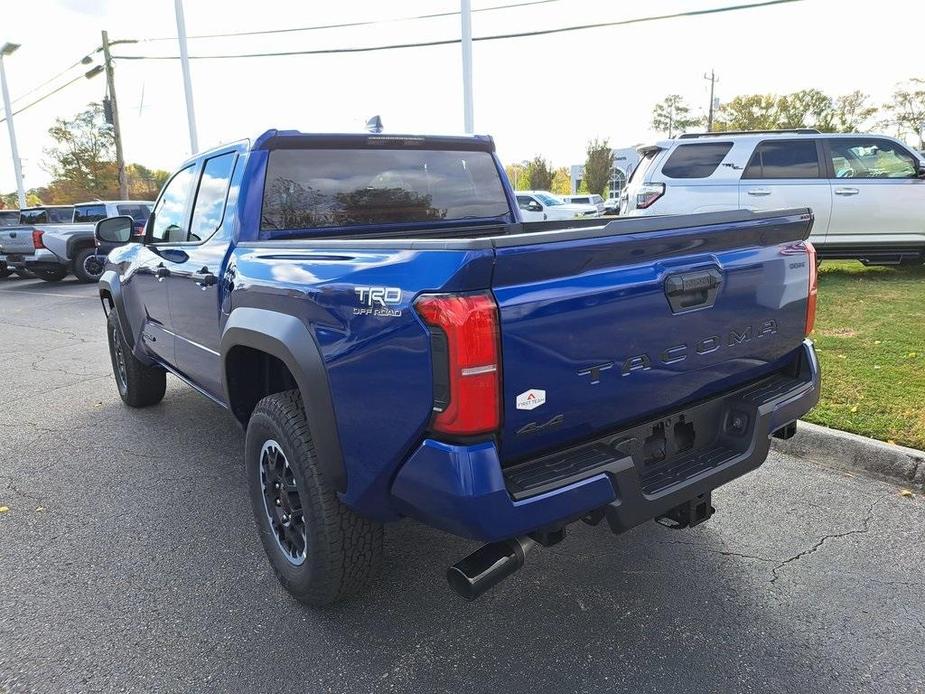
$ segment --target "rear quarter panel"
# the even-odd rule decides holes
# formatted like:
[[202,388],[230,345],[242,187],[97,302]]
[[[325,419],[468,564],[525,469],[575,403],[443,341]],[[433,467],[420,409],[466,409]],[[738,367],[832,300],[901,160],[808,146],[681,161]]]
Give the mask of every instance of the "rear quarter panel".
[[[336,250],[322,243],[290,245],[283,242],[260,242],[236,247],[229,265],[234,287],[230,295],[230,311],[246,306],[276,311],[299,317],[314,335],[327,370],[347,479],[344,501],[368,515],[390,518],[391,510],[386,507],[390,480],[410,450],[419,442],[430,421],[433,400],[429,335],[413,308],[414,299],[422,292],[463,291],[490,287],[491,250],[472,251],[351,249],[341,244]],[[357,288],[380,287],[397,289],[397,301],[370,307]]]

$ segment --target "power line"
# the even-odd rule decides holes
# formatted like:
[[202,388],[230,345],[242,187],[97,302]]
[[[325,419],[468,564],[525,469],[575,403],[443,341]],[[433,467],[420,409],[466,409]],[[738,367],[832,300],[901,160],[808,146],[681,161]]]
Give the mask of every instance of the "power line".
[[[354,27],[375,25],[453,16],[457,16],[461,13],[458,10],[412,16],[374,20],[369,20],[323,25],[277,29],[194,35],[187,36],[187,40],[200,39],[227,38],[235,37],[264,35]],[[479,8],[471,11],[473,13],[494,11],[520,7],[555,3],[563,0],[530,0],[530,1]],[[170,40],[177,40],[176,35],[143,39],[139,39],[140,42],[150,42]]]
[[26,97],[40,90],[47,85],[55,81],[77,66],[81,65],[84,59],[82,59],[75,62],[52,77],[33,87],[12,100],[13,103],[21,101]]
[[[473,37],[473,42],[523,38],[609,27],[629,25],[662,20],[722,13],[799,2],[803,0],[766,0],[764,1],[723,7],[689,11],[639,18],[524,32]],[[189,59],[204,60],[295,56],[300,55],[313,55],[357,53],[459,44],[462,40],[458,38],[425,42],[331,49],[305,50],[257,53],[202,55],[190,55]],[[132,60],[178,60],[179,56],[123,56],[112,56],[117,59]]]
[[[12,115],[17,115],[43,101],[82,79],[87,79],[98,74],[103,70],[102,66],[97,66],[84,74],[82,74],[61,85],[52,91],[24,106],[13,111]],[[6,116],[0,118],[0,122],[5,122]]]

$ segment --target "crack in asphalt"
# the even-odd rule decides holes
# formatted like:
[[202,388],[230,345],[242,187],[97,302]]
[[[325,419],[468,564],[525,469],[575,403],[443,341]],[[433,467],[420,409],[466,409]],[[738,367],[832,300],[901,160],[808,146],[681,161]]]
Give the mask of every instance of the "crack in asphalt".
[[726,556],[730,556],[770,563],[774,563],[778,560],[760,556],[726,550],[717,549],[701,543],[689,542],[678,540],[658,540],[656,544],[675,545],[685,545],[695,547],[709,552]]
[[[110,378],[111,374],[108,373],[104,374],[83,379],[67,384],[48,389],[43,391],[43,395],[47,395],[56,391],[74,386],[79,385],[104,378]],[[22,396],[0,403],[0,407],[2,407],[13,404],[22,399]]]
[[829,540],[839,539],[854,535],[867,533],[870,528],[870,524],[873,518],[873,511],[877,504],[881,502],[883,498],[874,500],[870,505],[860,528],[853,528],[843,532],[827,534],[823,536],[811,547],[781,562],[772,569],[772,576],[769,583],[774,584],[779,577],[779,571],[790,564],[817,552]]

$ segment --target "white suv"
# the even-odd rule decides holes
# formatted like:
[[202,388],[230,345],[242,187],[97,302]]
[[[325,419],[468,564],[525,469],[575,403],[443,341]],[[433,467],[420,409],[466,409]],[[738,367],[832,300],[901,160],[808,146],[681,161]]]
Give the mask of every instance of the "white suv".
[[548,191],[515,191],[522,222],[551,221],[559,221],[598,216],[597,208],[589,204],[575,204],[564,202],[561,197],[554,195]]
[[563,201],[570,204],[591,205],[595,206],[599,214],[603,214],[605,207],[604,200],[601,195],[593,194],[578,194],[574,195],[568,195],[562,196]]
[[802,129],[791,131],[693,134],[639,148],[642,158],[621,195],[621,215],[661,215],[735,209],[762,210],[801,207],[811,207],[815,218],[811,239],[822,258],[852,258],[870,264],[922,263],[925,258],[925,159],[896,139],[880,135],[832,134]]

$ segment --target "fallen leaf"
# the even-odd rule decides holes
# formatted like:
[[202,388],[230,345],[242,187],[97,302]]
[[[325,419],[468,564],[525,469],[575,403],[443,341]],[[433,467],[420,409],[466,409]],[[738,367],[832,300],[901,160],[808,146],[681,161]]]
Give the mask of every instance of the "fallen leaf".
[[899,493],[900,493],[900,496],[907,497],[914,497],[914,493],[911,490],[907,489],[901,489]]
[[881,368],[881,366],[879,365],[875,365],[872,367],[876,370],[880,370]]
[[858,407],[857,405],[850,407],[850,412],[855,413],[858,411]]
[[0,506],[0,513],[5,513],[9,511],[10,510],[8,506]]
[[881,344],[881,342],[880,340],[876,340],[875,339],[874,344],[877,345]]
[[43,506],[38,506],[37,508],[36,506],[35,512],[43,512],[45,511],[45,507]]

